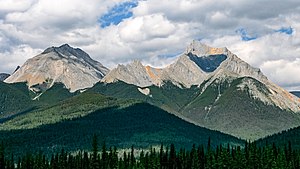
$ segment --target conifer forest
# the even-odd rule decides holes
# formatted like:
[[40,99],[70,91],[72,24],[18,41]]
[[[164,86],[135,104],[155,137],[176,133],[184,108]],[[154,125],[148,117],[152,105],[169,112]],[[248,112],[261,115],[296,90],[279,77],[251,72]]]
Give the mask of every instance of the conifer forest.
[[12,152],[6,152],[4,143],[1,144],[0,153],[0,169],[217,169],[221,168],[236,169],[269,169],[273,168],[280,169],[296,169],[300,168],[300,154],[299,150],[294,150],[290,142],[282,148],[278,147],[274,144],[266,144],[263,146],[258,146],[254,143],[246,142],[243,147],[240,146],[220,145],[216,147],[211,147],[209,138],[207,145],[192,145],[190,150],[175,147],[174,144],[164,146],[163,143],[159,149],[150,147],[148,150],[142,150],[137,154],[133,145],[131,150],[120,153],[116,147],[106,147],[105,141],[100,145],[98,145],[97,137],[94,135],[92,142],[90,151],[67,152],[62,149],[60,153],[56,153],[49,156],[42,152],[34,153],[28,153],[17,158]]

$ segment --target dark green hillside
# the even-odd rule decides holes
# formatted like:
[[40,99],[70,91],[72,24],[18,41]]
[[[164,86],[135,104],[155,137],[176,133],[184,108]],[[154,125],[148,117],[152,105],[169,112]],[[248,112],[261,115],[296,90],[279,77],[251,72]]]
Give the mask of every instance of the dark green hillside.
[[39,97],[38,102],[41,104],[48,105],[52,105],[59,102],[76,95],[78,94],[78,92],[72,93],[70,93],[68,89],[63,85],[65,84],[59,83],[55,83],[52,87],[45,92]]
[[100,140],[104,140],[111,145],[115,145],[119,147],[129,147],[134,144],[137,147],[143,147],[151,145],[156,145],[172,143],[181,147],[190,147],[192,143],[201,144],[207,144],[208,137],[210,137],[213,145],[226,143],[235,144],[243,144],[243,141],[231,136],[196,126],[180,119],[158,108],[145,103],[139,103],[128,107],[121,108],[117,106],[98,110],[84,117],[71,120],[66,120],[56,124],[40,126],[39,128],[23,130],[3,131],[0,132],[0,137],[7,145],[8,151],[21,152],[40,150],[47,152],[57,151],[63,148],[66,150],[73,151],[79,149],[89,149],[91,139],[93,134],[97,134]]
[[54,105],[59,102],[76,95],[79,93],[71,93],[65,88],[63,84],[59,83],[54,84],[50,89],[45,92],[37,99],[33,100],[37,95],[29,90],[26,83],[18,83],[8,84],[0,81],[0,111],[1,113],[0,118],[0,122],[3,123],[3,122],[16,117],[19,115],[22,115],[32,111],[37,110],[48,108],[50,106]]
[[25,114],[22,114],[14,118],[4,122],[0,127],[0,130],[24,129],[35,128],[39,126],[48,124],[52,124],[69,119],[72,119],[85,116],[99,109],[115,106],[120,106],[124,107],[135,103],[135,101],[129,100],[116,99],[111,97],[107,97],[96,93],[85,92],[60,102],[54,105],[42,107]]
[[300,149],[300,127],[298,127],[284,131],[281,132],[267,137],[262,139],[257,140],[256,143],[257,144],[261,146],[263,146],[267,143],[271,144],[274,143],[279,146],[282,147],[287,146],[290,141],[293,146],[293,148],[298,149]]
[[170,82],[165,83],[162,87],[152,86],[148,87],[150,90],[150,94],[151,95],[147,96],[138,91],[138,87],[133,85],[122,82],[118,82],[114,83],[107,84],[103,83],[98,83],[92,88],[87,91],[90,91],[100,93],[105,95],[114,97],[119,98],[124,98],[128,99],[129,98],[141,100],[145,101],[149,103],[157,106],[169,111],[176,112],[180,110],[184,106],[190,102],[191,100],[197,96],[200,90],[195,86],[188,89],[186,88],[180,88],[174,85]]
[[6,118],[18,113],[28,110],[33,109],[34,105],[29,95],[30,95],[26,85],[25,83],[7,84],[3,82],[0,82],[0,119]]

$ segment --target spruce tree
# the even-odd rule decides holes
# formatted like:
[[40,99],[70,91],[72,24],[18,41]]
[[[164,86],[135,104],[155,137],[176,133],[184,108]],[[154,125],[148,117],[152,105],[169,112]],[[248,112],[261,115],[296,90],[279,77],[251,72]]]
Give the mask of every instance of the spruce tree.
[[97,136],[98,135],[94,134],[92,144],[92,153],[91,168],[94,169],[99,169],[100,167],[100,165],[98,159],[98,141]]
[[3,141],[0,145],[0,169],[5,169],[5,159],[4,150],[4,146]]

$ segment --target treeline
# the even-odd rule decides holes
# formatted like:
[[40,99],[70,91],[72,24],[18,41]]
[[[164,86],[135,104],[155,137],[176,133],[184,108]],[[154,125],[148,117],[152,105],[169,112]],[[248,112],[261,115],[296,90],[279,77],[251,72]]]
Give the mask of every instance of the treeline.
[[254,144],[247,142],[243,148],[239,147],[224,146],[220,145],[215,148],[211,148],[209,139],[206,148],[202,145],[196,147],[194,144],[190,150],[180,149],[176,149],[174,145],[166,146],[161,145],[159,150],[152,148],[146,151],[142,151],[138,154],[132,146],[131,151],[122,153],[118,152],[116,147],[107,148],[104,143],[99,151],[98,149],[97,138],[94,136],[92,152],[78,152],[74,154],[66,152],[63,150],[59,153],[55,154],[48,158],[43,153],[33,154],[28,154],[22,157],[15,158],[14,156],[8,157],[5,154],[3,143],[0,148],[0,169],[218,169],[222,168],[239,169],[271,169],[275,168],[290,169],[300,169],[300,151],[292,149],[292,145],[290,143],[283,148],[276,147],[276,144],[267,145],[263,147],[258,147]]

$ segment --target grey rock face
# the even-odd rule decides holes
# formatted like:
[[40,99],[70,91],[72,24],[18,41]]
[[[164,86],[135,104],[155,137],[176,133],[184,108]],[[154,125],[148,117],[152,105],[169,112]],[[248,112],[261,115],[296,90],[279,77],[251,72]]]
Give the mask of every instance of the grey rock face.
[[151,79],[147,72],[145,67],[144,67],[140,61],[139,61],[136,60],[131,63],[125,66],[126,65],[118,65],[117,68],[114,69],[107,74],[102,80],[103,82],[110,83],[118,81],[118,80],[123,81],[129,84],[133,84],[138,86],[141,87],[151,86],[153,84]]
[[100,63],[90,58],[90,56],[86,53],[80,49],[75,49],[66,44],[59,47],[52,47],[48,48],[40,54],[26,61],[23,66],[4,81],[8,83],[22,82],[26,82],[30,88],[36,85],[41,84],[48,83],[47,87],[51,87],[55,82],[61,82],[72,92],[77,90],[86,88],[91,87],[101,79],[108,73],[109,69],[105,67]]

